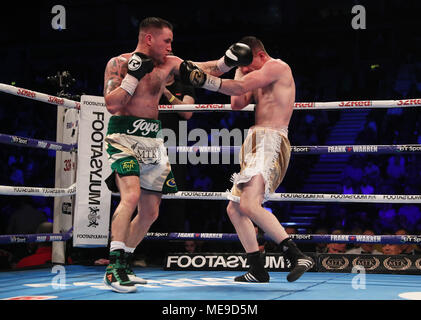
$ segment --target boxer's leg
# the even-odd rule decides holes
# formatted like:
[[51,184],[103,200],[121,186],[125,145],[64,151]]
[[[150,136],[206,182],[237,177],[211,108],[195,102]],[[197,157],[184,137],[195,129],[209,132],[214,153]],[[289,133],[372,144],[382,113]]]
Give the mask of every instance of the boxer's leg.
[[[266,269],[265,271],[263,258],[259,251],[256,232],[252,221],[255,215],[249,215],[249,207],[243,212],[244,201],[243,201],[244,197],[252,196],[254,201],[259,204],[260,208],[265,211],[260,204],[263,200],[264,192],[264,183],[262,189],[259,185],[260,181],[257,175],[248,182],[241,185],[241,190],[240,203],[238,203],[231,201],[227,208],[227,212],[231,221],[234,226],[247,255],[247,260],[250,267],[248,272],[241,276],[235,278],[235,281],[242,282],[268,282],[270,277]],[[253,205],[250,211],[254,212],[257,208]]]
[[227,212],[230,219],[234,227],[242,245],[247,253],[255,252],[259,250],[254,225],[250,218],[240,212],[239,203],[234,202],[230,201],[227,207]]
[[142,190],[138,206],[138,213],[135,218],[131,221],[129,231],[126,242],[126,271],[130,280],[136,284],[147,284],[146,280],[135,275],[131,267],[131,263],[134,251],[147,233],[150,227],[158,217],[159,211],[159,207],[161,200],[161,193]]
[[240,201],[240,211],[248,217],[268,235],[274,242],[279,243],[288,237],[288,235],[283,227],[275,216],[264,208],[262,206],[265,189],[263,177],[259,174],[255,176],[248,182],[243,185]]
[[139,201],[137,206],[138,208],[138,213],[131,223],[126,243],[126,247],[136,248],[139,243],[141,242],[151,226],[156,220],[159,214],[159,208],[161,200],[162,194],[159,192],[155,192],[142,189]]
[[110,264],[107,266],[104,278],[104,283],[114,291],[122,293],[135,292],[136,288],[133,283],[129,278],[125,269],[126,263],[125,249],[127,237],[127,235],[130,229],[130,221],[133,213],[139,201],[140,191],[139,177],[134,175],[122,176],[116,174],[116,183],[119,189],[121,200],[113,215],[111,225],[111,234],[110,257],[109,255]]
[[[249,218],[265,232],[275,243],[279,244],[286,257],[291,261],[292,266],[291,271],[287,277],[287,281],[296,281],[302,274],[308,270],[314,265],[314,261],[309,257],[303,254],[289,237],[285,230],[276,217],[270,212],[263,208],[261,204],[263,199],[265,187],[263,178],[260,174],[253,177],[249,182],[245,183],[242,189],[242,193],[240,199],[239,212]],[[263,274],[258,263],[254,269],[259,270],[259,274]]]
[[256,236],[254,225],[250,218],[243,214],[240,209],[240,205],[236,202],[230,201],[227,208],[227,213],[246,252],[247,257],[247,261],[250,267],[246,274],[236,277],[234,280],[238,282],[268,282],[270,277],[264,267],[263,258],[260,253]]

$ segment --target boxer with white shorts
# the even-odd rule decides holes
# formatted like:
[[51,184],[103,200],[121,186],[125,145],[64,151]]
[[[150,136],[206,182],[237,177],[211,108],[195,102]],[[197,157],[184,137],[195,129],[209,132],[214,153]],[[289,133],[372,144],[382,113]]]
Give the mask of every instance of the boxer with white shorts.
[[180,66],[180,75],[183,80],[197,87],[216,91],[231,96],[231,105],[233,110],[242,109],[254,100],[255,104],[255,124],[246,138],[241,150],[241,171],[232,177],[234,185],[231,191],[230,201],[227,208],[227,212],[245,249],[250,269],[246,274],[235,278],[235,281],[246,282],[268,282],[270,278],[264,267],[263,259],[260,254],[253,222],[259,227],[274,241],[280,246],[282,251],[291,263],[291,270],[287,277],[287,281],[295,281],[314,265],[312,258],[303,254],[285,231],[283,227],[273,214],[261,206],[266,196],[273,193],[285,175],[290,156],[290,147],[287,135],[287,130],[293,110],[295,98],[295,85],[290,67],[284,62],[279,59],[274,59],[269,56],[260,40],[255,37],[246,37],[238,42],[243,43],[252,49],[253,59],[250,65],[238,67],[234,79],[222,79],[208,74],[190,61],[184,61]]

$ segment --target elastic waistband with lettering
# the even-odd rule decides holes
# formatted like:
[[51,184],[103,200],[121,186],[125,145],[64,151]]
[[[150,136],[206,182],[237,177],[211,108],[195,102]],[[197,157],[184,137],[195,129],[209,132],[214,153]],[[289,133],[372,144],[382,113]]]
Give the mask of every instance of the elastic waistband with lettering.
[[119,133],[144,137],[156,138],[158,134],[162,128],[161,121],[153,119],[141,118],[133,116],[112,116],[109,121],[107,135],[115,133]]

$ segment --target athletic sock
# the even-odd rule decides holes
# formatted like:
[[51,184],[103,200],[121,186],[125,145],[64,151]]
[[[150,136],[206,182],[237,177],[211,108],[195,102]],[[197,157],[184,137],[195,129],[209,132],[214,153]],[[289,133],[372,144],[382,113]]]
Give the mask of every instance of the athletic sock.
[[120,250],[125,250],[126,247],[124,242],[118,241],[111,241],[110,246],[110,253],[111,251]]

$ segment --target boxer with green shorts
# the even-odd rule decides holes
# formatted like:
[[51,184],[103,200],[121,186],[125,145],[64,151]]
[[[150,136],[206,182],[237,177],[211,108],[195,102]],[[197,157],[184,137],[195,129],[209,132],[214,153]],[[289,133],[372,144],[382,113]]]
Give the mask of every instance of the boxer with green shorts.
[[[140,22],[137,45],[133,52],[123,53],[110,59],[107,64],[104,75],[104,98],[107,110],[112,114],[106,139],[109,158],[113,174],[107,180],[107,185],[112,191],[120,193],[120,201],[112,217],[111,224],[110,263],[107,267],[104,277],[104,284],[114,291],[121,293],[137,292],[136,285],[147,283],[146,281],[134,275],[129,264],[134,251],[141,242],[151,226],[158,217],[162,193],[178,191],[176,186],[163,142],[159,135],[161,126],[158,120],[159,111],[158,104],[169,78],[180,75],[180,67],[183,60],[172,54],[173,28],[170,22],[157,17],[147,17]],[[236,66],[248,64],[241,57],[248,52],[245,45],[229,48],[224,56],[217,60],[197,63],[203,70],[214,76],[219,76]],[[207,81],[210,87],[216,85],[211,81]]]

